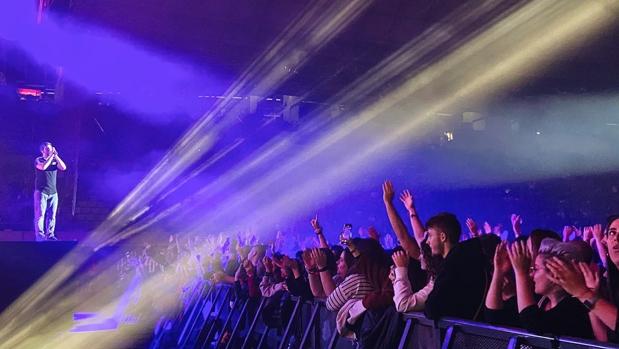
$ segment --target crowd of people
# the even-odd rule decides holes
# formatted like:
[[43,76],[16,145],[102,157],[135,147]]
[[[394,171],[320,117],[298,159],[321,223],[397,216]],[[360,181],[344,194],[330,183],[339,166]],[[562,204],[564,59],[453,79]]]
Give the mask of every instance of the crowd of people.
[[[387,214],[399,246],[383,246],[376,233],[370,233],[368,238],[341,238],[340,244],[330,245],[317,218],[310,222],[316,236],[316,246],[289,256],[259,244],[252,245],[226,241],[221,257],[215,258],[210,268],[215,282],[233,284],[238,292],[250,297],[276,297],[285,292],[306,299],[326,299],[326,309],[337,313],[337,328],[340,334],[358,339],[362,343],[393,341],[400,326],[390,326],[399,321],[399,312],[423,311],[428,318],[454,317],[522,328],[538,334],[566,335],[603,341],[617,341],[617,266],[619,262],[619,245],[617,241],[618,217],[612,217],[604,228],[601,224],[582,228],[566,226],[561,235],[549,229],[536,229],[527,234],[522,231],[521,217],[515,214],[511,217],[513,234],[505,234],[486,223],[481,229],[474,220],[467,218],[464,232],[456,216],[450,213],[440,213],[423,222],[417,212],[415,200],[409,191],[404,191],[399,198],[408,214],[406,223],[396,208],[394,187],[388,181],[383,184],[383,198]],[[413,230],[410,234],[407,222]]]
[[[168,248],[159,253],[172,260],[184,253],[192,255],[190,264],[177,264],[175,272],[200,275],[216,283],[232,285],[238,297],[268,300],[263,321],[267,324],[290,315],[283,299],[293,296],[306,300],[323,299],[329,311],[336,313],[336,328],[341,335],[359,341],[361,347],[374,347],[376,342],[386,347],[396,347],[403,324],[401,313],[422,312],[430,319],[453,317],[524,329],[533,333],[575,337],[618,343],[619,267],[619,216],[611,216],[605,224],[583,227],[566,226],[561,233],[541,228],[526,232],[522,228],[522,218],[516,214],[511,215],[512,231],[509,235],[485,223],[480,228],[472,218],[465,219],[465,230],[453,213],[438,213],[424,222],[419,215],[414,197],[407,189],[397,197],[391,181],[383,182],[383,202],[395,239],[388,247],[375,229],[368,229],[368,238],[342,234],[337,243],[329,243],[317,216],[308,223],[314,234],[297,253],[283,253],[283,237],[280,232],[271,243],[262,243],[253,234],[240,237],[211,236],[200,241],[186,241],[183,247],[172,236]],[[401,217],[397,201],[401,202],[408,216]],[[154,271],[160,267],[155,263],[141,263]]]

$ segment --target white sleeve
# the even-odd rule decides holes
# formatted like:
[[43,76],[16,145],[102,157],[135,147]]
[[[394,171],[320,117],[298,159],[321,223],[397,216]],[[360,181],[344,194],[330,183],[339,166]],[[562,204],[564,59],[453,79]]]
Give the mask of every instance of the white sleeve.
[[404,267],[399,267],[395,269],[395,281],[393,282],[394,292],[394,303],[398,312],[402,312],[419,311],[425,309],[425,304],[429,294],[432,290],[434,285],[434,281],[430,280],[427,285],[416,293],[413,293],[408,277],[408,269]]

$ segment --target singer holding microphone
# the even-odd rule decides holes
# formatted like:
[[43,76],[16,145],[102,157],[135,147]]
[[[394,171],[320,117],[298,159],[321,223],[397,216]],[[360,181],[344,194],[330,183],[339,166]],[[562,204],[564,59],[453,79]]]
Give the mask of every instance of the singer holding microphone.
[[56,185],[57,170],[65,171],[67,169],[66,165],[50,142],[44,142],[39,146],[42,156],[35,158],[35,179],[34,202],[34,224],[36,241],[48,240],[57,240],[55,233],[56,216],[58,205],[58,195]]

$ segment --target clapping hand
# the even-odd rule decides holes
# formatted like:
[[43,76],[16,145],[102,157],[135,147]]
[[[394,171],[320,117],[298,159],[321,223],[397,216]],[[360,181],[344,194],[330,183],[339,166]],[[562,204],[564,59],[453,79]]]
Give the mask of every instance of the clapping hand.
[[466,224],[470,233],[471,237],[475,237],[478,236],[478,231],[476,222],[471,218],[467,218],[466,220]]
[[397,251],[392,254],[392,259],[396,267],[408,267],[409,262],[409,258],[405,251]]
[[491,234],[492,232],[492,227],[489,222],[485,221],[483,227],[485,235],[486,234]]
[[512,228],[516,237],[519,237],[522,233],[522,219],[520,215],[516,214],[512,214],[511,216],[511,220]]
[[315,262],[317,268],[322,269],[324,269],[327,265],[327,256],[325,252],[321,249],[317,248],[313,249],[312,250],[312,257]]
[[312,254],[312,250],[310,249],[306,249],[308,250],[303,251],[302,256],[303,261],[307,270],[311,270],[311,269],[315,268],[316,264]]
[[598,265],[594,263],[588,264],[583,262],[579,262],[578,265],[579,270],[581,271],[585,280],[586,287],[598,294],[600,287],[600,271]]
[[265,256],[262,261],[265,268],[265,271],[268,273],[273,273],[274,269],[273,263],[271,259],[270,258]]
[[590,243],[593,238],[593,226],[586,226],[584,227],[583,228],[583,240],[588,243]]
[[593,235],[596,240],[601,242],[604,240],[604,236],[601,224],[595,224],[592,228],[592,233]]
[[589,290],[586,283],[584,276],[576,262],[566,262],[556,257],[548,258],[545,264],[549,271],[548,279],[562,287],[565,291],[574,296],[579,298],[586,294]]
[[573,226],[564,226],[562,234],[563,236],[563,241],[569,241],[569,238],[571,234],[572,234],[574,230]]
[[531,265],[531,256],[529,251],[524,241],[515,242],[507,249],[508,255],[515,272],[520,273],[528,273],[529,269]]
[[289,256],[284,255],[282,259],[283,265],[286,267],[292,269],[290,270],[298,271],[299,267],[297,261],[288,257]]
[[508,254],[508,250],[506,242],[502,241],[496,248],[494,258],[494,271],[499,275],[504,275],[508,273],[512,267],[510,259]]

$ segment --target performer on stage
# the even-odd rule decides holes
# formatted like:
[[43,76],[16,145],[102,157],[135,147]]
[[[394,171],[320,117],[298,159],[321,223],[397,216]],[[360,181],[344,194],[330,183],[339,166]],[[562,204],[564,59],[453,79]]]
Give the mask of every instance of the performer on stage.
[[41,157],[36,158],[35,163],[35,176],[34,207],[34,223],[36,239],[38,241],[49,239],[50,240],[58,240],[54,234],[58,204],[58,195],[56,185],[57,169],[63,171],[67,169],[66,165],[60,157],[57,151],[50,142],[45,142],[40,145]]

